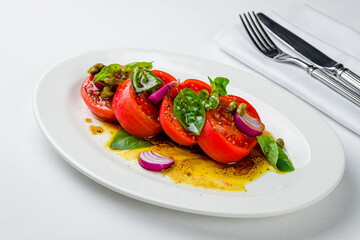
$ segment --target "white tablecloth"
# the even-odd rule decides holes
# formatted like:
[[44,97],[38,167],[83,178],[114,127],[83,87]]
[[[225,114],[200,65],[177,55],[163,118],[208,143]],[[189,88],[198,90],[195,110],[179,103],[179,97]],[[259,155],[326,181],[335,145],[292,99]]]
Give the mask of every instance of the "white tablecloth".
[[[220,50],[212,38],[219,30],[238,21],[238,13],[251,10],[266,12],[272,10],[278,11],[306,2],[359,31],[360,27],[359,15],[360,3],[355,0],[334,1],[317,1],[313,3],[309,0],[247,1],[232,0],[224,1],[202,1],[198,0],[168,1],[164,0],[152,1],[65,1],[4,1],[0,3],[2,11],[0,15],[0,64],[1,68],[0,123],[0,239],[193,239],[357,239],[360,235],[360,159],[359,155],[360,137],[323,115],[339,136],[344,146],[347,166],[342,181],[330,195],[318,203],[301,211],[277,217],[254,219],[232,219],[211,217],[185,213],[154,206],[125,197],[102,186],[89,179],[70,166],[55,152],[41,132],[35,120],[32,109],[32,95],[34,86],[45,71],[62,59],[92,50],[107,48],[142,48],[169,51],[194,55],[218,61],[249,71],[249,69]],[[326,171],[326,165],[319,173]]]

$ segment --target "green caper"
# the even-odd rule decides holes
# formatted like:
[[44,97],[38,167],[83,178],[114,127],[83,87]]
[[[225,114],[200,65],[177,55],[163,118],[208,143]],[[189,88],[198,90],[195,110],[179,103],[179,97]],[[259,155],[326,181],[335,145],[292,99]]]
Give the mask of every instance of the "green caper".
[[228,109],[230,112],[234,112],[237,108],[238,106],[238,102],[237,104],[236,100],[233,101],[229,104]]
[[244,116],[246,112],[247,104],[245,103],[241,103],[237,108],[236,112],[237,110],[237,112],[240,116]]
[[94,65],[87,71],[87,72],[92,75],[94,75],[100,72],[105,65],[101,64],[103,63],[98,63]]
[[113,76],[114,77],[109,77],[104,79],[104,83],[109,86],[113,86],[111,87],[121,85],[124,81],[120,76],[120,78]]
[[109,78],[105,78],[104,81],[105,84],[111,86],[116,86],[118,81],[117,80],[115,77],[107,77]]
[[91,67],[87,72],[92,75],[94,75],[98,73],[99,72],[98,69],[97,69],[93,67]]
[[282,138],[278,138],[276,141],[276,143],[279,147],[283,149],[285,145],[284,140]]
[[93,67],[99,70],[100,72],[105,66],[105,65],[101,63],[96,63]]
[[102,94],[101,92],[101,97],[104,98],[109,98],[113,96],[114,94],[114,92],[112,91],[110,86],[105,86],[103,89]]

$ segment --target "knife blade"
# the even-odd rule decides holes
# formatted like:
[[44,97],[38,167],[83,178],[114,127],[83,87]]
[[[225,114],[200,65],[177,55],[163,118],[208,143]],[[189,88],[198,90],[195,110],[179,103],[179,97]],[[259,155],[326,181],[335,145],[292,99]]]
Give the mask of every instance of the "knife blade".
[[356,91],[360,94],[360,77],[353,72],[346,68],[340,63],[334,60],[301,38],[262,13],[256,13],[261,22],[273,33],[290,47],[309,60],[321,67],[328,72],[334,75],[342,80],[342,82]]

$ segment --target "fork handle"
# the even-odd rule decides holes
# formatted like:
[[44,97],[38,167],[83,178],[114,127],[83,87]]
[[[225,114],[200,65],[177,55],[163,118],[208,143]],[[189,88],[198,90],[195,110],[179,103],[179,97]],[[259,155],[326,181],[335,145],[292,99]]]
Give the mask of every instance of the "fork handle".
[[313,66],[309,66],[307,69],[308,73],[335,91],[355,104],[360,107],[360,95],[359,95],[355,92],[354,91],[338,82],[337,80],[328,75],[323,71],[318,68]]
[[339,78],[343,79],[344,80],[360,92],[360,77],[350,70],[346,68],[342,69],[338,73]]

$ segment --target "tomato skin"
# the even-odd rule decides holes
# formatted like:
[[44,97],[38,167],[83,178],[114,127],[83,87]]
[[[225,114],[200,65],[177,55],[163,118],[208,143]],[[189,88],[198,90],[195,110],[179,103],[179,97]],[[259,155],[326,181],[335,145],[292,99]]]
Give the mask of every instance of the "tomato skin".
[[195,136],[190,134],[175,117],[173,111],[173,101],[171,101],[169,97],[165,97],[161,105],[159,119],[160,117],[160,122],[162,127],[165,132],[172,140],[181,145],[186,146],[192,146],[196,144],[197,144],[197,142]]
[[93,75],[90,75],[83,83],[81,89],[81,95],[85,103],[89,108],[92,113],[98,117],[106,121],[117,122],[116,117],[115,117],[112,105],[112,98],[107,99],[103,99],[100,97],[101,93],[101,92],[93,83]]
[[[136,95],[131,85],[130,80],[126,80],[117,90],[114,96],[113,104],[114,108],[114,112],[116,117],[118,121],[125,130],[129,133],[135,136],[142,137],[150,137],[159,134],[162,130],[159,119],[159,106],[152,103],[148,98],[147,93],[144,93],[139,96]],[[165,83],[160,85],[160,87],[168,83],[176,80],[174,77],[167,73],[159,70],[152,70],[153,73],[161,79]]]
[[195,135],[192,135],[186,130],[175,116],[173,112],[173,106],[174,100],[178,93],[183,89],[189,87],[197,93],[201,91],[202,89],[206,89],[210,94],[212,88],[208,84],[196,79],[188,79],[175,88],[163,99],[160,110],[160,114],[159,116],[161,125],[166,134],[174,141],[179,144],[185,146],[192,146],[197,144],[196,137]]
[[115,116],[122,127],[129,133],[135,136],[142,137],[149,137],[154,136],[161,132],[162,130],[160,123],[158,119],[158,110],[154,104],[148,99],[146,93],[142,94],[138,97],[135,93],[133,89],[129,80],[126,80],[117,90],[114,96],[113,104]]
[[247,113],[251,116],[260,119],[258,114],[251,104],[245,100],[236,96],[229,95],[220,97],[220,104],[218,108],[206,112],[206,120],[202,131],[197,140],[199,145],[206,154],[216,161],[222,163],[231,163],[236,162],[248,155],[255,146],[257,142],[256,138],[247,136],[241,132],[236,128],[232,118],[232,114],[225,110],[225,108],[233,99],[237,100],[238,104],[243,103],[247,103]]
[[164,86],[164,85],[173,81],[176,81],[176,79],[171,75],[163,71],[157,70],[153,70],[151,71],[165,83],[161,84],[160,83],[160,87]]
[[198,94],[200,91],[204,89],[208,91],[210,95],[211,91],[211,86],[208,84],[202,81],[195,79],[188,79],[186,80],[178,86],[173,89],[169,94],[169,97],[173,99],[175,99],[178,94],[181,90],[185,88],[189,88],[191,89]]

